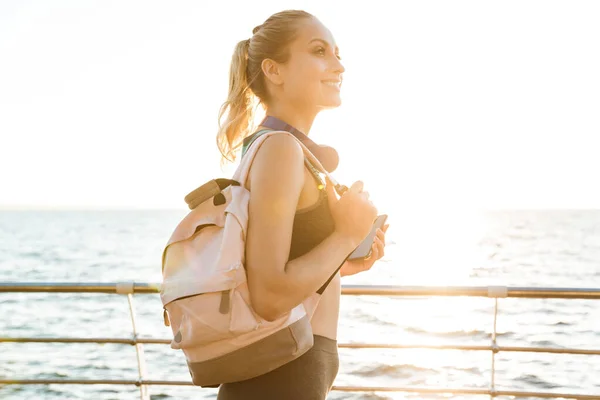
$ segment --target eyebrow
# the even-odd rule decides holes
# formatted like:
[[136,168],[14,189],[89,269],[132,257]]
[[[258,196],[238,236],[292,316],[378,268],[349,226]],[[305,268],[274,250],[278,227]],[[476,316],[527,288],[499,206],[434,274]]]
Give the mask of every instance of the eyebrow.
[[[319,38],[314,38],[316,39],[312,39],[309,43],[309,45],[314,42],[317,41],[321,42],[324,46],[329,47],[330,47],[329,43],[323,39]],[[336,53],[337,52],[339,52],[339,49],[337,45],[335,48]]]

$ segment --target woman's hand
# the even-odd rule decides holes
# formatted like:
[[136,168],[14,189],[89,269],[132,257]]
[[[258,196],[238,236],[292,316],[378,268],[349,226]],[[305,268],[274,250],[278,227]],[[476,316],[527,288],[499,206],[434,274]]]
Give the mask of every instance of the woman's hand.
[[371,255],[365,259],[350,261],[346,261],[340,270],[341,276],[350,276],[370,269],[374,264],[378,260],[384,256],[385,244],[385,234],[390,224],[386,224],[382,229],[378,229],[372,248]]
[[377,216],[377,209],[369,199],[369,193],[363,190],[364,186],[361,181],[355,182],[338,200],[332,183],[327,176],[327,183],[326,187],[331,214],[334,221],[335,231],[343,238],[347,239],[350,246],[358,246],[369,234],[373,226],[373,222]]

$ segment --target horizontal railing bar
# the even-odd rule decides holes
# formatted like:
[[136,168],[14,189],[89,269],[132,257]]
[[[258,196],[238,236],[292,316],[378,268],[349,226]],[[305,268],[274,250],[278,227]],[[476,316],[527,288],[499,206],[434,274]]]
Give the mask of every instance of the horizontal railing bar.
[[491,346],[474,346],[437,345],[415,344],[369,344],[354,343],[350,344],[340,344],[337,346],[341,348],[364,349],[373,348],[396,349],[422,349],[445,350],[476,351],[483,351],[514,352],[525,352],[548,353],[568,354],[591,355],[600,355],[600,349],[578,349],[568,348],[536,347]]
[[486,395],[490,395],[491,391],[488,389],[452,388],[433,388],[411,387],[374,387],[352,386],[333,386],[332,390],[344,391],[348,392],[352,391],[357,392],[413,392],[434,394],[434,393],[457,394]]
[[[492,391],[488,389],[460,388],[435,388],[413,387],[377,387],[355,386],[333,386],[332,390],[351,392],[412,392],[434,394],[456,394],[479,395],[510,396],[525,397],[566,398],[592,400],[600,400],[600,395],[596,395],[569,393],[537,392],[500,390]],[[193,386],[192,382],[188,381],[144,380],[98,380],[76,379],[42,379],[10,380],[0,379],[0,384],[36,385],[57,384],[83,384],[90,385],[99,384],[122,385],[157,385],[180,386]]]
[[494,396],[503,396],[526,397],[531,397],[554,398],[572,399],[585,400],[600,400],[600,394],[596,395],[575,394],[565,393],[539,392],[528,392],[520,391],[502,390],[498,390],[494,392]]
[[138,343],[147,344],[168,344],[172,341],[161,340],[163,339],[137,339],[137,340],[130,338],[66,338],[62,337],[58,338],[45,338],[23,337],[12,337],[8,338],[0,338],[0,342],[17,343],[86,343],[109,344],[123,344],[134,345]]
[[504,297],[527,298],[550,298],[573,299],[600,299],[600,288],[553,288],[531,287],[494,287],[496,286],[482,287],[424,286],[397,286],[375,285],[344,285],[342,289],[342,293],[348,295],[367,295],[390,296],[440,296],[445,297],[460,296],[483,297]]
[[6,282],[0,282],[0,292],[16,292],[73,293],[106,293],[110,294],[123,293],[160,293],[160,284],[156,283],[125,282],[101,283],[90,282],[88,283],[64,282]]
[[546,353],[565,354],[588,355],[600,355],[600,350],[590,349],[557,348],[531,347],[525,347],[503,346],[497,346],[498,352],[525,352]]
[[[418,344],[399,344],[377,343],[339,343],[338,348],[363,349],[422,349],[445,350],[474,351],[522,352],[550,353],[565,354],[590,355],[600,355],[600,349],[585,349],[542,347],[491,346],[479,345],[440,345]],[[109,344],[125,344],[129,345],[142,344],[171,344],[171,339],[139,338],[68,338],[64,337],[48,338],[24,337],[0,337],[0,343],[4,342],[9,343],[86,343]]]
[[594,395],[567,393],[537,392],[502,390],[477,389],[461,388],[435,388],[413,387],[372,387],[350,386],[333,386],[332,390],[352,392],[409,392],[433,394],[456,394],[505,396],[528,397],[561,398],[595,400],[600,400],[600,395]]
[[[94,385],[98,384],[121,385],[133,385],[138,386],[142,384],[150,384],[145,381],[135,380],[115,380],[105,379],[107,380],[99,379],[28,379],[14,380],[0,379],[0,385],[8,384],[15,385],[35,385],[58,384],[63,384],[67,385],[72,384]],[[176,384],[188,385],[192,385],[192,382],[179,382]]]
[[[503,297],[530,298],[593,299],[600,299],[600,288],[555,288],[533,287],[473,286],[400,286],[376,285],[342,285],[342,294],[349,295],[415,296],[444,296]],[[0,292],[35,292],[78,293],[84,292],[95,293],[160,293],[160,283],[126,282],[104,283],[86,283],[64,282],[48,283],[26,282],[0,282]]]

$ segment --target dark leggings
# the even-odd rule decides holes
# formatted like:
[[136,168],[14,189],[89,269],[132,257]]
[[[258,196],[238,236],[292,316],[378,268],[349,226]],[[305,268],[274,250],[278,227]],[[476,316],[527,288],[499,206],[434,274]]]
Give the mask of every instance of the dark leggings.
[[232,383],[222,384],[219,390],[217,400],[238,400],[242,399],[251,400],[257,399],[264,400],[278,400],[282,399],[289,400],[324,400],[332,386],[339,369],[339,361],[336,341],[322,336],[314,335],[314,346],[300,357],[268,373],[248,380]]

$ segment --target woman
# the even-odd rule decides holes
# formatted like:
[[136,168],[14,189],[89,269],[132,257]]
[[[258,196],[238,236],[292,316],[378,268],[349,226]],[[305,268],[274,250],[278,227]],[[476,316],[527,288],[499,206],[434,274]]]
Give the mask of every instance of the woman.
[[[343,263],[347,256],[369,233],[377,212],[361,182],[356,182],[338,199],[329,181],[324,189],[314,173],[305,166],[302,148],[293,138],[286,135],[274,135],[267,139],[256,154],[248,179],[248,187],[251,191],[246,249],[246,267],[252,304],[256,312],[267,320],[273,320],[291,309],[316,290],[344,263],[323,294],[311,321],[315,345],[306,353],[295,360],[271,372],[248,380],[221,385],[217,399],[289,399],[318,400],[326,398],[338,371],[337,332],[341,288],[340,277],[367,270],[384,254],[385,229],[379,230],[369,260]],[[266,114],[290,125],[307,135],[316,116],[321,110],[339,106],[343,68],[332,34],[315,17],[303,11],[285,11],[273,15],[253,30],[253,37],[238,43],[232,60],[229,96],[221,111],[220,120],[227,115],[217,137],[222,156],[231,161],[244,138],[250,135],[249,128],[252,122],[254,105],[258,102],[266,109]],[[269,128],[261,125],[258,130]]]

